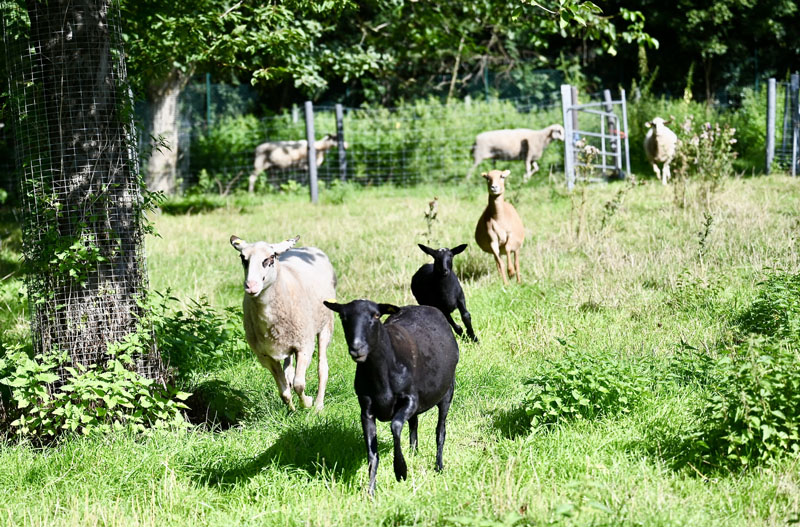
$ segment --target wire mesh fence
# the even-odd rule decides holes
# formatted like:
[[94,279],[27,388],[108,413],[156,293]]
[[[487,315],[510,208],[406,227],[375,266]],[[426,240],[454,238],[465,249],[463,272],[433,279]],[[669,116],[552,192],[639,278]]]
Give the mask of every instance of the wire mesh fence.
[[[23,231],[23,251],[28,269],[26,276],[35,351],[47,354],[66,352],[70,359],[64,366],[95,364],[104,358],[108,343],[119,341],[135,330],[147,281],[144,262],[142,214],[144,206],[137,177],[139,168],[121,41],[118,6],[110,0],[23,2],[2,1],[4,39],[9,73],[9,103],[15,115],[15,153],[21,180],[21,207],[24,212]],[[139,358],[135,369],[151,378],[159,378],[162,370],[156,351]]]
[[[341,179],[369,186],[388,183],[407,185],[428,181],[443,181],[465,177],[472,162],[471,147],[477,134],[485,130],[508,128],[541,128],[560,121],[559,103],[555,101],[520,97],[512,99],[461,100],[447,104],[431,99],[398,108],[344,108],[341,125],[347,150],[345,171],[339,163],[337,146],[330,144],[318,158],[318,179],[327,184]],[[227,184],[239,185],[253,173],[256,148],[269,142],[286,149],[305,147],[305,124],[301,110],[259,119],[251,115],[226,116],[209,126],[203,117],[191,124],[192,136],[188,146],[189,174],[184,175],[184,183],[206,185],[210,190],[227,188]],[[285,185],[292,180],[305,185],[308,180],[305,157],[302,161],[281,166],[275,164],[258,175],[258,187]],[[339,130],[333,105],[314,108],[314,125],[318,139],[327,134],[334,136]],[[558,163],[561,155],[555,155],[547,162]]]

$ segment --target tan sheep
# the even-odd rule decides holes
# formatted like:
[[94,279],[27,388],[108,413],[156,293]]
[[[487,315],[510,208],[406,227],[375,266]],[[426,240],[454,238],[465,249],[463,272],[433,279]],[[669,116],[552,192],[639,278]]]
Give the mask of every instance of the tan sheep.
[[[483,251],[493,254],[497,267],[505,285],[509,283],[500,256],[505,253],[507,260],[508,277],[516,276],[517,283],[521,282],[519,263],[519,252],[524,240],[524,227],[521,219],[512,204],[504,202],[505,180],[510,174],[509,170],[502,171],[493,170],[481,176],[487,180],[488,194],[488,204],[477,224],[475,232],[475,237],[477,244]],[[515,261],[512,266],[512,253]]]
[[[328,376],[327,349],[333,335],[333,314],[321,302],[335,297],[335,273],[327,256],[317,248],[311,247],[292,249],[299,236],[274,245],[263,242],[248,243],[233,235],[229,242],[239,252],[245,275],[243,306],[244,329],[249,346],[261,365],[269,370],[277,383],[281,398],[293,411],[292,388],[299,397],[302,407],[309,408],[312,401],[305,393],[305,375],[313,354],[316,340],[318,351],[318,391],[314,405],[316,409],[322,409]],[[292,355],[296,364],[292,367]]]
[[[285,170],[290,169],[299,169],[304,170],[308,169],[308,143],[306,139],[296,141],[275,141],[262,143],[255,149],[254,166],[253,172],[249,175],[248,192],[253,192],[258,175],[263,171],[273,169]],[[323,163],[325,152],[338,145],[338,139],[336,135],[326,134],[323,138],[314,142],[316,164],[317,168]]]
[[537,161],[542,157],[544,149],[554,140],[564,140],[564,127],[558,124],[553,124],[541,130],[521,129],[508,129],[488,131],[478,134],[472,147],[473,165],[468,172],[467,179],[471,177],[476,167],[485,159],[502,160],[524,160],[526,171],[524,178],[526,182],[539,168]]
[[[669,165],[675,154],[678,141],[676,134],[667,127],[672,120],[666,121],[663,118],[657,117],[651,121],[644,124],[649,129],[644,140],[644,147],[647,158],[651,165],[657,178],[666,186],[670,177],[670,169]],[[662,168],[660,171],[657,163],[662,163]]]

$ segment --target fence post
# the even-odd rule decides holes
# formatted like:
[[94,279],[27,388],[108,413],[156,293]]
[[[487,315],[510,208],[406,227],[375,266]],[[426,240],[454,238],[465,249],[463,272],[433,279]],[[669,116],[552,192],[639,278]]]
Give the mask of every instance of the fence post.
[[[576,86],[570,86],[570,94],[571,106],[578,106],[578,91]],[[572,111],[572,129],[575,131],[579,130],[578,113],[577,111]]]
[[766,130],[766,153],[765,174],[769,174],[774,160],[775,152],[775,130],[776,108],[777,82],[775,78],[768,78],[767,101]]
[[340,179],[342,182],[346,181],[347,167],[347,162],[344,136],[343,113],[343,106],[337,103],[335,106],[336,124],[337,130],[337,144]]
[[[619,177],[622,169],[622,161],[619,132],[615,116],[608,116],[608,130],[611,137],[611,146],[614,151],[614,157],[615,167]],[[603,92],[605,107],[605,112],[613,112],[613,103],[610,90],[606,89]]]
[[797,176],[798,153],[800,129],[800,75],[796,73],[791,75],[790,79],[791,99],[791,105],[792,113],[791,117],[792,127],[792,143],[791,176]]
[[628,124],[627,111],[626,92],[624,89],[620,89],[621,106],[622,114],[622,121],[624,138],[625,166],[626,174],[630,174],[631,171],[630,166],[630,160],[629,137]]
[[565,130],[564,147],[564,166],[567,189],[571,191],[574,186],[574,169],[573,146],[574,141],[573,134],[573,116],[570,115],[570,109],[572,106],[572,87],[566,83],[561,86],[562,111],[563,121]]
[[311,101],[305,101],[305,113],[306,135],[308,148],[307,149],[307,154],[310,194],[311,203],[317,203],[318,199],[318,193],[317,170],[315,145],[314,116],[313,105]]

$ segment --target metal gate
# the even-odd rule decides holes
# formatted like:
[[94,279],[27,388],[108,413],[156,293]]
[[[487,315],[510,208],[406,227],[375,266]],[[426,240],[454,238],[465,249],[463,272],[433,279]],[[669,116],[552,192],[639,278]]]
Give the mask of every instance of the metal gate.
[[[630,172],[630,163],[626,98],[624,90],[620,90],[620,99],[614,101],[609,90],[603,90],[603,102],[577,103],[577,88],[566,84],[561,86],[563,120],[565,131],[565,173],[567,189],[571,190],[577,180],[594,181],[603,181],[610,175],[623,178]],[[598,172],[602,177],[594,175]],[[625,169],[623,171],[623,157]]]

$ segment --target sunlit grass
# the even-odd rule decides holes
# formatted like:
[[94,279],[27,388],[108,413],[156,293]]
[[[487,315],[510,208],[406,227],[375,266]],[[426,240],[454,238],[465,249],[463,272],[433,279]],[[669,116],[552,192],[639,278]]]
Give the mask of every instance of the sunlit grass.
[[[444,474],[434,473],[435,411],[421,417],[419,455],[409,455],[409,481],[395,483],[391,463],[391,435],[385,423],[378,426],[381,459],[375,501],[366,499],[366,459],[352,382],[355,368],[347,353],[339,323],[329,352],[330,378],[324,412],[286,412],[269,374],[248,356],[196,381],[213,381],[245,402],[239,424],[224,431],[195,430],[136,438],[121,434],[103,438],[69,440],[57,448],[38,450],[26,445],[0,445],[0,525],[472,525],[482,518],[533,525],[784,525],[800,512],[800,470],[792,460],[738,474],[706,475],[701,467],[673,467],[669,454],[675,437],[691,422],[698,389],[680,385],[649,394],[631,415],[565,425],[531,434],[520,417],[519,406],[527,391],[523,383],[546,359],[558,357],[568,345],[617,357],[652,357],[657,364],[678,351],[682,341],[709,353],[725,334],[731,316],[751,299],[764,270],[774,267],[796,272],[800,266],[800,182],[783,176],[729,181],[711,206],[712,226],[701,245],[704,217],[701,208],[676,209],[670,189],[651,182],[625,190],[621,207],[611,215],[603,206],[626,186],[622,183],[588,187],[584,230],[577,238],[578,201],[546,184],[517,187],[513,175],[508,190],[527,227],[521,263],[524,284],[503,287],[490,256],[476,248],[472,233],[486,200],[484,184],[403,188],[372,188],[350,193],[343,204],[310,205],[304,195],[230,199],[226,207],[195,215],[155,217],[159,237],[146,240],[151,287],[187,299],[205,296],[216,307],[240,306],[242,275],[237,253],[229,244],[230,235],[273,242],[301,234],[300,244],[318,246],[330,256],[338,275],[337,300],[364,298],[399,304],[414,303],[408,286],[415,269],[430,260],[415,245],[452,246],[467,242],[470,248],[454,259],[481,344],[462,342],[456,392],[448,423]],[[434,195],[439,198],[439,215],[429,236],[423,213]],[[316,391],[316,368],[307,375],[310,392]],[[3,300],[14,292],[4,285]]]

